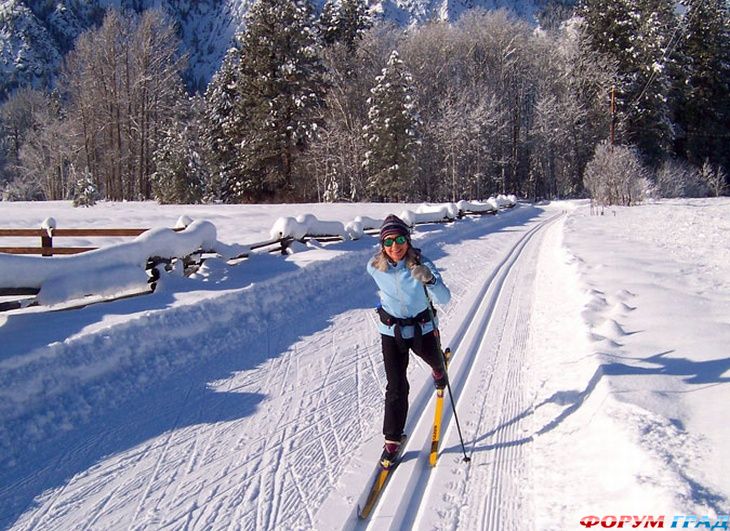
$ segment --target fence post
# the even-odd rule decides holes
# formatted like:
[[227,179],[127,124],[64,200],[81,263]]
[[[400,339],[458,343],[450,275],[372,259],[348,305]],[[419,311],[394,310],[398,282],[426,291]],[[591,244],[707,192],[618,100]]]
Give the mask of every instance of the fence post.
[[43,227],[42,230],[46,231],[41,237],[41,256],[53,256],[53,240],[52,236],[53,232],[53,228],[47,228]]

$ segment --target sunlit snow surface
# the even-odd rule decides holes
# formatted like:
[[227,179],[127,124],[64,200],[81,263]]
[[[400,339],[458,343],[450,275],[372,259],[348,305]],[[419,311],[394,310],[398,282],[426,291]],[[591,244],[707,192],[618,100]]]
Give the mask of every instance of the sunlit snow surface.
[[[420,225],[413,240],[441,270],[454,298],[439,314],[444,342],[455,348],[451,378],[470,466],[461,462],[461,445],[449,412],[437,468],[427,468],[433,393],[427,368],[413,357],[410,368],[411,401],[406,452],[385,499],[371,517],[372,528],[463,529],[581,529],[580,518],[595,515],[728,514],[730,487],[727,414],[730,374],[730,200],[665,201],[632,208],[606,209],[603,216],[592,216],[586,203],[523,204],[514,210],[446,225]],[[357,528],[355,511],[380,452],[380,427],[384,377],[374,319],[375,287],[363,267],[378,245],[375,238],[301,247],[289,257],[261,254],[236,264],[210,260],[192,280],[168,275],[155,294],[63,312],[39,308],[0,313],[0,526],[15,529],[233,529]],[[345,224],[360,215],[376,219],[411,206],[374,204],[223,206],[160,206],[150,203],[105,204],[78,210],[65,203],[1,203],[0,227],[37,227],[51,215],[60,227],[172,227],[181,215],[214,223],[220,242],[245,245],[266,239],[277,218],[308,214]],[[67,241],[68,245],[96,245],[100,242]]]

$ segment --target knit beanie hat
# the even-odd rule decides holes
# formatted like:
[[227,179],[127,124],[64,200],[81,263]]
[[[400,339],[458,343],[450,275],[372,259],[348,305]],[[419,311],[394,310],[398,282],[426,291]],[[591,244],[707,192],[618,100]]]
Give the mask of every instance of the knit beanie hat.
[[406,223],[398,217],[391,214],[385,218],[380,230],[380,241],[382,242],[386,237],[391,236],[404,235],[410,242],[410,229]]

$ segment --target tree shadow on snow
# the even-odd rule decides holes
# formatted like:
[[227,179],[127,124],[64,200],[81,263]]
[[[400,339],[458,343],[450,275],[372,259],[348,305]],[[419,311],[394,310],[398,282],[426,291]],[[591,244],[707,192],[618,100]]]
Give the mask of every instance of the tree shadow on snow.
[[718,384],[730,382],[730,377],[722,376],[730,370],[730,358],[724,358],[715,360],[697,361],[684,358],[671,358],[665,357],[675,351],[670,350],[642,359],[634,359],[637,361],[657,365],[657,367],[638,367],[622,363],[611,363],[602,365],[604,374],[611,376],[651,375],[674,376],[683,377],[682,381],[689,384]]
[[285,260],[280,256],[262,254],[236,265],[228,266],[224,279],[209,282],[169,276],[163,277],[160,287],[153,293],[125,299],[106,301],[81,308],[68,310],[59,310],[49,306],[48,311],[19,313],[4,316],[6,320],[0,327],[0,336],[3,346],[0,359],[7,359],[19,355],[23,355],[57,342],[61,342],[110,316],[126,316],[169,309],[177,300],[177,295],[196,291],[215,292],[232,290],[245,288],[255,282],[262,282],[299,269],[297,265]]
[[[157,392],[143,394],[119,407],[94,416],[78,429],[52,436],[31,448],[19,448],[13,467],[6,467],[0,476],[0,528],[9,527],[24,513],[38,504],[38,496],[51,489],[59,488],[69,483],[76,475],[98,466],[108,466],[111,477],[122,468],[121,461],[140,459],[151,448],[162,444],[157,437],[163,434],[172,434],[187,427],[232,421],[252,414],[265,396],[257,393],[218,393],[203,387],[195,375],[189,374],[171,384],[163,384]],[[112,464],[99,465],[110,459]],[[113,462],[118,454],[120,462]],[[130,457],[130,449],[134,455]]]
[[[252,289],[231,295],[226,304],[240,307],[241,321],[211,321],[205,326],[194,326],[190,332],[171,336],[164,346],[163,363],[175,364],[177,353],[194,352],[203,344],[210,350],[197,358],[188,356],[182,357],[187,366],[162,372],[160,380],[146,383],[137,391],[135,379],[125,372],[119,384],[119,399],[111,396],[118,375],[88,385],[68,403],[57,406],[61,416],[82,401],[90,408],[91,414],[63,433],[63,421],[50,412],[48,421],[60,425],[55,433],[32,445],[15,445],[11,456],[0,456],[4,466],[0,466],[0,529],[10,526],[37,504],[53,502],[39,498],[67,485],[74,477],[98,466],[113,467],[115,456],[124,459],[143,454],[148,446],[159,447],[168,436],[185,436],[184,429],[239,420],[254,414],[267,395],[246,390],[263,388],[255,380],[259,366],[286,353],[299,341],[327,328],[335,317],[348,311],[375,307],[376,290],[364,267],[367,250],[362,263],[348,264],[347,258],[314,265],[314,272],[292,266],[292,275],[275,278],[282,271],[280,267],[270,275],[274,283],[261,281]],[[4,425],[2,435],[25,434],[38,420],[18,419],[18,426]],[[217,391],[210,384],[224,382],[234,375],[240,375],[237,381],[240,389]],[[139,324],[139,333],[155,336],[155,327]],[[140,337],[139,347],[150,349],[148,338]],[[101,401],[93,401],[95,388],[101,388]],[[132,373],[144,377],[144,369]],[[68,397],[60,396],[55,400],[68,401]],[[38,412],[33,410],[31,419],[36,419]],[[274,300],[265,299],[272,291]],[[255,439],[265,434],[250,434]],[[197,436],[190,430],[191,441]],[[171,325],[180,326],[174,318]]]
[[[694,385],[722,385],[730,382],[730,378],[723,375],[730,370],[730,358],[704,361],[696,361],[685,358],[671,358],[666,356],[675,351],[669,350],[642,359],[634,358],[637,362],[652,364],[656,367],[639,367],[621,363],[604,363],[598,367],[583,390],[558,391],[538,404],[532,405],[511,419],[470,441],[465,441],[466,447],[474,453],[488,452],[504,448],[524,445],[530,443],[538,436],[552,431],[559,427],[567,418],[576,413],[591,395],[603,377],[646,376],[668,376],[681,377],[683,382]],[[539,409],[549,404],[564,406],[564,409],[553,418],[531,434],[517,439],[486,444],[480,444],[495,437],[504,430],[531,416]],[[685,480],[691,491],[693,501],[711,507],[718,514],[726,514],[726,498],[687,476],[683,470],[677,469],[678,474]],[[461,453],[461,446],[453,446],[443,451],[447,453]],[[675,428],[684,429],[675,422]]]

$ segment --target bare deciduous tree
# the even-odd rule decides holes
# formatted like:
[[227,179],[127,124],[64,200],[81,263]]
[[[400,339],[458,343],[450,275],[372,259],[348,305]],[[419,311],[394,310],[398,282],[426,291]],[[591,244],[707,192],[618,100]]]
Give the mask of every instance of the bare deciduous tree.
[[[0,185],[18,179],[18,171],[20,160],[20,154],[23,143],[37,131],[40,125],[35,122],[40,117],[39,113],[48,105],[47,97],[43,92],[29,88],[20,88],[11,95],[5,103],[0,106]],[[21,183],[17,181],[14,186],[18,187]]]
[[73,183],[69,177],[70,167],[73,157],[71,137],[67,122],[62,113],[59,103],[54,98],[48,98],[46,105],[35,112],[33,119],[37,126],[37,131],[28,137],[21,149],[19,158],[18,171],[19,178],[28,183],[37,183],[43,193],[44,200],[59,200],[71,198]]
[[80,148],[79,167],[88,167],[104,196],[113,200],[150,198],[151,189],[149,177],[154,171],[152,155],[159,143],[163,126],[173,118],[174,105],[184,94],[181,73],[185,61],[177,56],[179,44],[172,25],[160,11],[150,10],[139,17],[110,11],[99,29],[87,32],[78,39],[75,49],[69,55],[63,80],[68,95],[72,130]]

